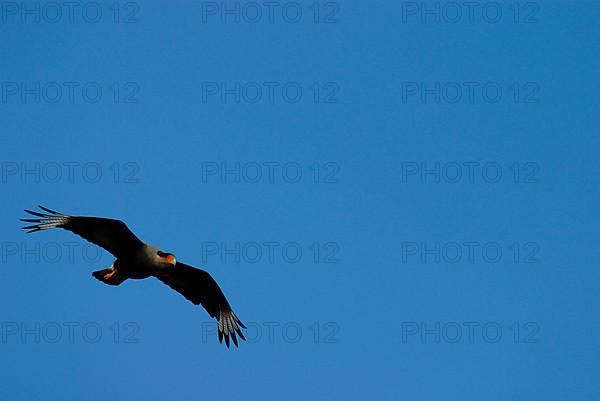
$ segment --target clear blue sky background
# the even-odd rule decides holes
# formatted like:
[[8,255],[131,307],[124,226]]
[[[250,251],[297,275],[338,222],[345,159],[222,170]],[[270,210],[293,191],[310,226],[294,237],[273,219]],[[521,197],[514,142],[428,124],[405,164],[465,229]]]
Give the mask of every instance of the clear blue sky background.
[[[416,3],[347,1],[331,6],[322,1],[317,24],[311,2],[301,2],[302,18],[295,24],[282,18],[282,2],[269,23],[267,7],[257,23],[245,22],[255,11],[247,8],[237,24],[232,16],[204,15],[201,3],[139,3],[137,9],[119,2],[118,24],[109,3],[97,3],[103,12],[98,24],[84,20],[78,7],[70,24],[66,5],[60,22],[51,24],[55,10],[41,7],[40,23],[3,2],[0,40],[2,193],[1,352],[1,400],[153,400],[178,399],[263,400],[508,400],[578,400],[599,398],[598,241],[598,92],[600,7],[597,2],[540,2],[536,7],[520,4],[516,23],[514,6],[497,2],[503,15],[493,24],[495,9],[474,9],[473,20],[440,2],[440,21],[411,7]],[[83,240],[59,230],[26,236],[18,227],[23,210],[39,203],[66,213],[121,218],[143,239],[174,253],[178,259],[212,272],[253,339],[232,350],[218,344],[207,314],[155,280],[130,281],[115,289],[93,279],[90,273],[113,262],[108,252],[95,259],[82,255]],[[206,82],[226,85],[277,82],[272,103],[265,92],[257,100],[252,84],[240,98],[206,94]],[[241,255],[238,262],[221,248],[278,242],[272,263],[264,252],[255,264],[253,254]],[[202,176],[214,164],[247,167],[238,184],[232,175]],[[260,181],[251,183],[253,163],[280,162],[271,183],[264,168]],[[473,100],[448,101],[465,82],[477,82]],[[440,162],[441,177],[402,174],[422,162],[430,169]],[[282,97],[281,88],[289,82],[302,88],[302,97],[296,104]],[[280,169],[286,162],[303,169],[298,183],[287,182]],[[282,246],[291,242],[303,252],[296,264],[281,256]],[[483,244],[490,244],[503,252],[496,264],[482,256]],[[423,82],[429,90],[440,82],[441,97],[409,93]],[[501,87],[502,95],[495,104],[481,94],[482,86]],[[486,162],[501,168],[502,176],[494,183],[494,170],[481,171]],[[479,242],[470,262],[463,242]],[[479,162],[471,183],[464,163]],[[40,102],[25,92],[40,83]],[[422,251],[439,245],[440,261]],[[72,102],[64,83],[77,82]],[[462,177],[452,184],[456,163],[462,167]],[[102,90],[102,97],[93,104],[94,84]],[[93,83],[87,99],[81,95],[81,87]],[[54,103],[56,84],[63,88],[62,98]],[[454,262],[456,247],[457,242],[464,254]],[[72,259],[66,243],[77,243]],[[70,342],[68,323],[77,324]],[[131,12],[136,23],[121,22]],[[66,163],[75,163],[72,180]],[[321,173],[315,184],[313,163]],[[322,23],[329,14],[338,23]],[[321,88],[315,103],[314,82]],[[206,251],[216,242],[217,255]]]

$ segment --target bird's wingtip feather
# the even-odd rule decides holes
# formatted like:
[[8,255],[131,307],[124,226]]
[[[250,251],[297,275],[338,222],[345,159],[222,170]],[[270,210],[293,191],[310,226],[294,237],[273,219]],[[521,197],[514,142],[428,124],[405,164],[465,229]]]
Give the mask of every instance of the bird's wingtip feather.
[[45,207],[41,205],[38,205],[39,208],[49,213],[57,215],[63,215],[60,213]]

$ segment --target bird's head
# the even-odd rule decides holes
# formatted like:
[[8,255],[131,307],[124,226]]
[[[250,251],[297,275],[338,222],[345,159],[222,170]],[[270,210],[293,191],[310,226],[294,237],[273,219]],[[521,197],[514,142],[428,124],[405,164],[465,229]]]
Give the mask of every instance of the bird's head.
[[166,252],[158,251],[157,254],[159,261],[160,264],[166,267],[174,267],[176,264],[176,259],[174,255],[170,253]]

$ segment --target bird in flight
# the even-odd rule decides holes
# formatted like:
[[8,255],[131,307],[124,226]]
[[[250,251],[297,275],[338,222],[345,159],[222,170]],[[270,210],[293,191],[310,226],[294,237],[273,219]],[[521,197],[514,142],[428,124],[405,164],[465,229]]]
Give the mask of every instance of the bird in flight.
[[21,221],[35,224],[23,227],[29,233],[52,228],[62,228],[72,232],[110,252],[116,259],[110,267],[92,273],[93,277],[108,285],[117,286],[128,279],[144,279],[153,276],[181,294],[195,305],[201,304],[211,316],[218,320],[218,337],[220,344],[224,338],[228,348],[230,346],[230,337],[237,348],[238,344],[236,334],[245,341],[241,328],[246,328],[234,313],[222,291],[214,279],[206,271],[192,267],[176,260],[174,255],[143,242],[131,231],[123,221],[105,218],[65,215],[38,205],[40,209],[47,213],[42,213],[25,209],[26,212],[38,218],[21,219]]

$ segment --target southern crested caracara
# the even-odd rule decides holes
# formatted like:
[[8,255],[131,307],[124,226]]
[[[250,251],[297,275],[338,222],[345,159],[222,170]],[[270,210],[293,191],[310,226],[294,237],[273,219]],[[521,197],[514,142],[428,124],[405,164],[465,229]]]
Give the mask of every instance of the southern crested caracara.
[[28,233],[51,228],[64,228],[105,249],[117,258],[111,267],[94,272],[92,276],[106,284],[116,286],[128,279],[143,279],[153,276],[181,294],[195,305],[201,304],[213,318],[218,319],[218,337],[220,343],[225,337],[225,343],[229,348],[230,336],[234,344],[238,345],[237,334],[242,340],[246,340],[240,328],[246,328],[232,310],[222,291],[214,279],[205,271],[187,265],[177,261],[174,255],[159,249],[138,239],[121,220],[93,217],[69,216],[38,206],[48,214],[27,210],[26,212],[39,218],[34,219],[21,219],[22,221],[36,224],[24,227]]

